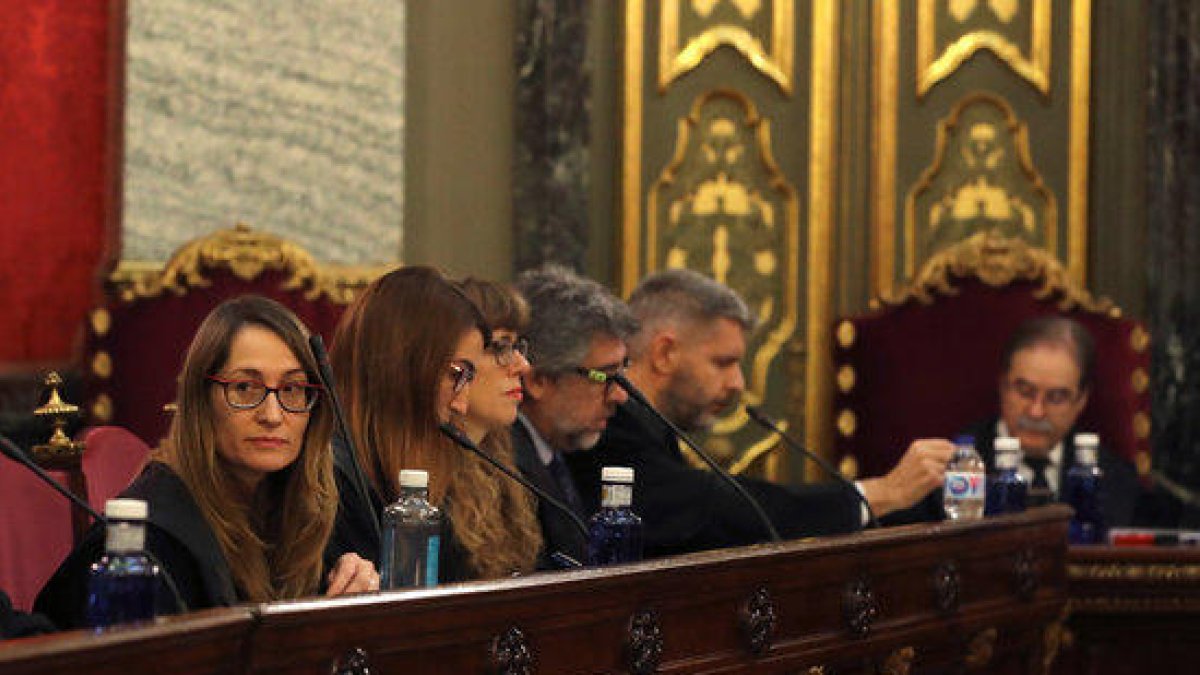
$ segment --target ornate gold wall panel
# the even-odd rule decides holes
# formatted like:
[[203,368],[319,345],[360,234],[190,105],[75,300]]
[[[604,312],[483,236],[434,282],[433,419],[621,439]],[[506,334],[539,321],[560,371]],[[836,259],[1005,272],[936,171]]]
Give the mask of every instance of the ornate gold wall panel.
[[1032,163],[1028,145],[1028,130],[1004,100],[990,94],[978,93],[969,95],[954,106],[947,119],[938,123],[934,162],[908,194],[905,204],[904,240],[905,277],[911,279],[916,272],[916,260],[928,260],[935,252],[979,232],[987,232],[1010,238],[1018,238],[1056,253],[1058,247],[1056,202]]
[[[626,0],[623,74],[622,233],[619,279],[626,295],[648,271],[684,266],[723,281],[743,295],[760,318],[760,327],[748,342],[746,401],[761,402],[815,447],[827,447],[830,392],[829,342],[835,128],[839,0],[818,0],[794,5],[792,0],[701,0],[650,2]],[[719,421],[705,445],[727,463],[744,469],[760,456],[759,471],[778,479],[768,448],[779,441],[749,427],[741,408]],[[734,39],[736,26],[757,43]],[[658,45],[658,64],[644,58]],[[807,64],[793,76],[793,62]]]
[[968,59],[981,50],[988,50],[1044,95],[1049,94],[1051,53],[1051,0],[920,0],[918,11],[918,61],[917,96],[922,96],[932,87],[952,74]]
[[[873,79],[871,177],[871,246],[873,294],[887,297],[935,252],[980,231],[996,229],[1045,248],[1063,261],[1077,284],[1086,281],[1091,0],[1069,0],[1052,5],[1046,0],[881,0],[873,4]],[[1065,227],[1058,224],[1058,204],[1065,204]]]
[[783,91],[790,94],[793,86],[794,16],[794,0],[662,0],[660,4],[659,74],[658,83],[660,92],[665,91],[674,80],[692,70],[720,46],[729,45],[747,59],[754,68],[777,83]]

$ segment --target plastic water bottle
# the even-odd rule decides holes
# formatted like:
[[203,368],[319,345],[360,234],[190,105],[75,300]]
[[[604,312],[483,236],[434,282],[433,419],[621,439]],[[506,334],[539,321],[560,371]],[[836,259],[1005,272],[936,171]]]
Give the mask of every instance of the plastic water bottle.
[[589,520],[588,562],[591,566],[640,561],[643,554],[643,524],[641,518],[631,510],[634,470],[626,467],[603,467],[602,472],[602,501],[600,510]]
[[1102,474],[1097,463],[1099,444],[1098,436],[1093,433],[1080,433],[1075,436],[1075,462],[1066,475],[1062,493],[1064,501],[1073,507],[1074,513],[1069,524],[1068,539],[1072,544],[1098,544],[1104,542],[1106,529],[1100,505],[1100,497],[1102,485]]
[[944,479],[944,509],[948,518],[952,520],[980,519],[984,511],[986,487],[986,471],[984,463],[975,449],[973,437],[963,435],[955,440],[955,451],[948,464]]
[[106,502],[105,513],[107,521],[105,555],[90,567],[86,611],[87,624],[98,629],[117,624],[152,620],[155,615],[158,570],[144,551],[145,539],[145,522],[148,511],[147,502],[135,499],[111,499]]
[[433,587],[437,585],[442,515],[439,509],[428,501],[428,472],[421,470],[402,470],[399,475],[400,495],[396,502],[386,507],[383,512],[383,523],[381,561],[381,590],[414,587]]
[[995,475],[990,477],[986,492],[986,502],[985,515],[993,515],[1022,512],[1026,509],[1027,483],[1018,470],[1023,455],[1018,438],[1008,437],[998,437],[994,443],[996,471]]

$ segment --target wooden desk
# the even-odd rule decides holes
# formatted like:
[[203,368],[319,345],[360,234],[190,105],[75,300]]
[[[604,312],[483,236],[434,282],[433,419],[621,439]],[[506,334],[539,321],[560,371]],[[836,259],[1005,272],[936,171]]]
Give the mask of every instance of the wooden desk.
[[[975,522],[912,526],[839,537],[711,552],[619,567],[539,575],[497,583],[464,584],[431,590],[383,593],[340,599],[277,603],[183,617],[153,627],[103,635],[65,634],[0,649],[0,673],[51,672],[96,653],[107,666],[144,670],[178,648],[196,656],[189,665],[170,667],[171,672],[327,673],[358,658],[376,673],[765,672],[941,672],[983,668],[990,672],[1041,672],[1054,658],[1066,600],[1066,507],[1052,506],[1022,514]],[[218,652],[241,663],[237,670],[213,660]]]
[[1200,550],[1187,548],[1143,548],[1075,547],[1068,554],[1068,571],[1070,594],[1070,620],[1060,673],[1194,673],[1200,671]]

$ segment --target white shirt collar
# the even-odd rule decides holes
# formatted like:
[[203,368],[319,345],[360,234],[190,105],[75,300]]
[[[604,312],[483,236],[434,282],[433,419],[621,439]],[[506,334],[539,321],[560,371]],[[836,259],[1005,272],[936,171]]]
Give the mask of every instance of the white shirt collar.
[[554,457],[554,450],[537,430],[531,421],[519,411],[517,417],[519,423],[523,424],[532,439],[539,459],[544,466],[549,466]]

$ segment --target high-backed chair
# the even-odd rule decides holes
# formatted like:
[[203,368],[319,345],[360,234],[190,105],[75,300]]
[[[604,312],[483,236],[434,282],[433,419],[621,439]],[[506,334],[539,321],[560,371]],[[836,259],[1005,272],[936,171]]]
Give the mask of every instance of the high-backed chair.
[[254,231],[240,223],[234,228],[217,231],[181,246],[161,269],[120,267],[109,277],[104,304],[91,313],[87,344],[86,407],[89,424],[123,426],[154,446],[168,429],[171,414],[163,409],[174,400],[175,382],[185,351],[202,319],[223,300],[247,293],[256,293],[276,300],[293,310],[306,325],[329,340],[339,317],[356,292],[382,270],[373,268],[335,270],[320,266],[306,250],[275,235]]
[[98,511],[103,512],[105,502],[123,491],[137,475],[148,459],[151,449],[141,438],[124,428],[113,426],[88,427],[78,435],[85,444],[82,460],[82,467],[87,483],[87,501]]
[[1090,400],[1080,419],[1079,428],[1096,431],[1109,449],[1133,461],[1144,476],[1149,469],[1149,336],[1139,322],[1125,318],[1108,300],[1098,300],[1073,283],[1062,265],[1047,252],[1018,241],[980,233],[933,256],[910,286],[869,313],[844,319],[835,326],[834,352],[836,449],[846,470],[866,477],[887,472],[914,438],[951,436],[975,423],[997,414],[1000,357],[1005,342],[1021,321],[1053,312],[1069,316],[1085,326],[1095,339],[1098,356]]
[[[73,547],[72,505],[27,469],[0,457],[0,587],[9,594],[16,609],[28,611],[41,588]],[[64,485],[68,480],[63,472],[50,471]]]

